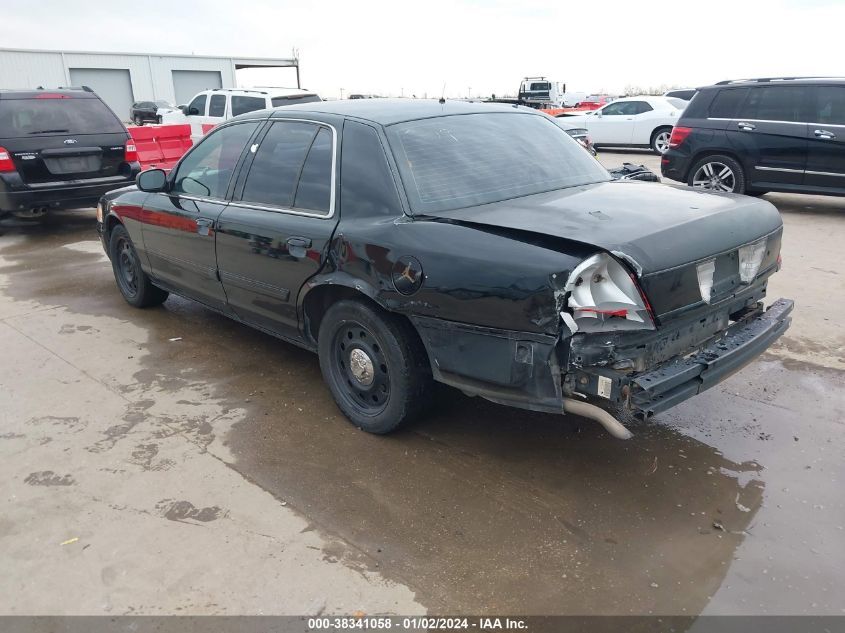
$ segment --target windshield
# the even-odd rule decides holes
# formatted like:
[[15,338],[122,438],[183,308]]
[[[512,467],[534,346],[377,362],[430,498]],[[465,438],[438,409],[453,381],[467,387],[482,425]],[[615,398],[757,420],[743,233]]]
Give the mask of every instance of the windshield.
[[412,213],[425,214],[490,203],[557,189],[609,180],[608,172],[547,116],[518,113],[486,113],[448,116],[400,123],[387,128],[389,138],[409,200]]
[[120,133],[125,131],[122,124],[108,107],[96,98],[45,97],[26,99],[0,99],[0,137],[19,137],[49,133],[68,134]]

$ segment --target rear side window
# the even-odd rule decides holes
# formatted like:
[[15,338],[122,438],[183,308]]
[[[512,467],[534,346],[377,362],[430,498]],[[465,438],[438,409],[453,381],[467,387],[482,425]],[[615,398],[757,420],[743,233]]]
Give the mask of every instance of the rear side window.
[[188,115],[204,116],[206,109],[206,104],[207,94],[201,94],[194,98],[192,102],[188,105]]
[[332,180],[332,132],[326,128],[320,128],[312,144],[302,169],[294,198],[294,207],[326,214],[330,213],[331,188]]
[[771,121],[798,122],[802,120],[801,112],[803,99],[806,89],[798,86],[765,86],[751,89],[747,99],[740,109],[739,118],[756,120]]
[[264,109],[266,106],[265,98],[244,96],[231,96],[231,104],[232,116],[235,116],[249,112]]
[[277,97],[273,97],[271,100],[272,107],[278,107],[303,103],[321,102],[320,97],[315,94],[309,94],[300,96],[296,95]]
[[292,207],[296,185],[307,154],[320,128],[313,124],[287,121],[274,123],[263,139],[255,155],[244,185],[242,200],[275,207],[288,208]]
[[97,98],[53,97],[46,93],[38,98],[26,99],[0,99],[0,137],[25,137],[46,134],[77,134],[120,133],[126,130],[110,109]]
[[736,117],[740,107],[744,101],[748,92],[748,88],[739,88],[735,89],[724,89],[719,91],[714,98],[709,109],[709,118],[719,118],[732,119]]
[[341,202],[341,212],[346,217],[354,216],[363,217],[380,215],[399,216],[402,212],[395,184],[390,172],[386,157],[377,133],[372,127],[351,121],[347,121],[344,126],[341,162],[342,185],[340,190]]
[[225,114],[225,110],[226,96],[217,94],[211,97],[209,104],[208,116],[215,117],[223,117]]
[[845,125],[845,87],[839,86],[825,86],[821,87],[816,87],[813,91],[815,95],[815,101],[811,115],[811,122],[818,123],[836,125]]
[[208,198],[223,198],[237,163],[248,141],[258,126],[258,122],[249,122],[224,127],[210,133],[205,139],[186,155],[178,167],[173,189],[173,193]]

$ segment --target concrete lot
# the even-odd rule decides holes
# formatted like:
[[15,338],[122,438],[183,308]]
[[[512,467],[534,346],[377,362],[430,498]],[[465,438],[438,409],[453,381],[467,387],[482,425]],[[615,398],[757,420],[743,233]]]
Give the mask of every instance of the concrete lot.
[[[443,388],[431,418],[391,437],[376,437],[357,431],[339,414],[322,382],[316,357],[173,296],[159,309],[136,311],[123,302],[93,230],[93,210],[61,213],[40,225],[0,222],[0,468],[0,614],[320,613],[647,613],[845,614],[845,446],[845,265],[841,256],[845,222],[845,199],[769,195],[784,217],[783,271],[771,282],[769,296],[796,299],[793,328],[767,355],[718,387],[633,430],[634,440],[617,442],[591,422],[504,408]],[[607,166],[630,161],[659,167],[651,153],[600,153]]]

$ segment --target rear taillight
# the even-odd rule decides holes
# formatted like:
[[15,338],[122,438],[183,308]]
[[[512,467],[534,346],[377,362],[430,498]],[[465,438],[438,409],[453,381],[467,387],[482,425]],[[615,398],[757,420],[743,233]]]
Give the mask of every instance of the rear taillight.
[[692,128],[686,127],[677,127],[677,126],[672,129],[672,131],[669,142],[669,148],[675,148],[681,145],[689,135],[692,131]]
[[0,172],[12,172],[16,171],[16,168],[9,152],[4,147],[0,147]]
[[138,162],[138,155],[137,148],[133,140],[128,140],[125,145],[125,151],[124,160],[127,162]]
[[655,329],[654,318],[647,300],[633,275],[616,259],[605,253],[598,253],[585,260],[574,269],[567,281],[565,289],[569,294],[567,304],[571,311],[578,331],[593,332],[645,329]]

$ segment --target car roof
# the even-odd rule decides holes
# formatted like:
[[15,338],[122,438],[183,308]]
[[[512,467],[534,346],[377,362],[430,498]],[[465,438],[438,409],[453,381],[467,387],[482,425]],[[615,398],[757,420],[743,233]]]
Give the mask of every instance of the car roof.
[[[441,101],[434,99],[361,99],[328,101],[291,105],[271,110],[261,111],[265,114],[276,118],[283,117],[289,112],[324,114],[351,117],[369,121],[385,126],[408,121],[443,116],[484,113],[522,113],[542,115],[539,111],[527,107],[504,104],[450,100]],[[261,113],[253,112],[240,116],[245,118],[254,117]]]
[[746,79],[726,80],[718,82],[712,85],[700,87],[698,90],[707,89],[713,89],[725,87],[744,87],[756,85],[845,85],[845,77],[811,77],[784,77],[764,78]]
[[61,94],[76,98],[96,98],[95,93],[89,89],[72,87],[58,87],[60,88],[41,89],[4,89],[0,88],[0,99],[29,99],[36,98],[40,95],[49,94]]
[[293,88],[265,87],[255,87],[253,88],[231,88],[233,89],[221,88],[207,89],[202,93],[215,94],[225,94],[243,96],[250,96],[279,97],[297,95],[310,95],[315,93],[303,89]]

